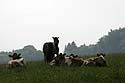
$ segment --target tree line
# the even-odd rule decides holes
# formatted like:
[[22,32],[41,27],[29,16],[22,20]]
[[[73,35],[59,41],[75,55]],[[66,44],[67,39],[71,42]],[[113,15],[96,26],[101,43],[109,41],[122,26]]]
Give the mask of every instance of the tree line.
[[97,53],[101,53],[99,52],[104,53],[125,53],[125,28],[123,28],[125,27],[113,30],[111,29],[109,33],[108,31],[108,35],[106,35],[100,38],[96,44],[92,44],[87,46],[87,45],[84,44],[78,47],[77,46],[75,42],[74,41],[71,43],[67,43],[69,44],[65,46],[64,52],[68,54],[72,54],[70,53],[81,55],[92,55]]
[[[8,57],[9,54],[17,53],[21,53],[22,57],[26,59],[26,61],[33,61],[42,60],[44,58],[43,53],[42,51],[38,50],[32,45],[26,45],[28,46],[24,46],[22,49],[14,50],[11,52],[3,52],[5,51],[0,52],[0,57],[6,57],[4,58]],[[2,61],[1,58],[0,61]]]

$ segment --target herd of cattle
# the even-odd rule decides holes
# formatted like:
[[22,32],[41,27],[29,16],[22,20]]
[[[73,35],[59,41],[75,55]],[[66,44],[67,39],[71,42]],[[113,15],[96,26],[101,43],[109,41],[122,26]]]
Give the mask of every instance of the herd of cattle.
[[52,65],[60,65],[75,66],[106,66],[107,64],[105,58],[104,59],[105,54],[101,53],[99,55],[98,53],[96,57],[86,58],[84,60],[84,58],[77,55],[71,54],[72,55],[68,55],[60,53],[60,54],[53,59],[49,64]]
[[[59,55],[59,46],[58,48],[59,40],[58,41],[59,37],[52,37],[54,41],[55,42],[48,42],[43,45],[44,60],[45,62],[46,63],[50,65],[60,65],[75,66],[106,66],[107,64],[105,58],[105,54],[101,53],[97,54],[97,56],[96,57],[86,58],[81,57],[77,55],[72,54],[68,55],[67,56],[64,52],[64,54],[60,53]],[[20,67],[24,67],[25,65],[25,61],[23,57],[21,57],[21,54],[14,53],[13,55],[9,55],[10,59],[11,58],[13,59],[8,62],[8,67],[11,68]]]
[[[104,66],[108,65],[106,63],[105,57],[104,59],[105,54],[101,53],[96,55],[98,56],[97,57],[93,57],[86,59],[82,58],[77,55],[71,54],[72,55],[67,55],[64,53],[65,54],[60,53],[59,55],[59,46],[58,48],[59,41],[59,37],[52,37],[54,41],[55,42],[49,42],[45,43],[43,47],[44,59],[45,62],[51,65],[56,65],[65,64],[69,66],[71,65],[75,65],[78,66],[76,65],[81,66]],[[56,53],[56,58],[55,56]]]
[[[53,65],[60,65],[75,66],[100,66],[98,67],[102,66],[106,66],[107,64],[104,56],[106,55],[102,53],[98,54],[97,55],[96,57],[84,58],[77,55],[72,54],[68,55],[60,53],[58,56],[54,57],[52,61],[51,61],[46,64]],[[21,54],[14,53],[13,55],[9,55],[10,59],[11,58],[13,59],[8,62],[8,67],[11,68],[20,67],[24,67],[26,65],[25,62],[24,58],[23,58],[20,56]]]

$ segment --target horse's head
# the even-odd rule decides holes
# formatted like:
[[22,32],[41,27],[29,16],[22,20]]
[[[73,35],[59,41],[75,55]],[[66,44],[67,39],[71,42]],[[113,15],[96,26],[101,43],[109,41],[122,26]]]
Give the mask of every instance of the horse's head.
[[54,41],[54,44],[57,45],[59,44],[59,39],[58,41],[59,37],[52,37]]

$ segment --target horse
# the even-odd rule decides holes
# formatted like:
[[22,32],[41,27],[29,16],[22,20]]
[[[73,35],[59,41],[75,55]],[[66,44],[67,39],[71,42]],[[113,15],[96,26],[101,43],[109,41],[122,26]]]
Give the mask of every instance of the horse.
[[45,63],[49,63],[53,60],[55,53],[58,57],[59,51],[59,46],[58,48],[59,40],[58,41],[59,37],[52,37],[54,41],[55,42],[46,42],[43,46],[44,59]]

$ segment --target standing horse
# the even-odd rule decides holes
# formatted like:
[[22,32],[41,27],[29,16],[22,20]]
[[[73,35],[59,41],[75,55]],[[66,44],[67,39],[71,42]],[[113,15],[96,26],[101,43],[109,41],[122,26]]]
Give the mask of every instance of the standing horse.
[[50,63],[54,58],[55,53],[58,57],[59,50],[58,43],[59,45],[59,41],[58,38],[60,37],[52,37],[54,41],[55,42],[46,42],[43,46],[44,59],[45,63]]

